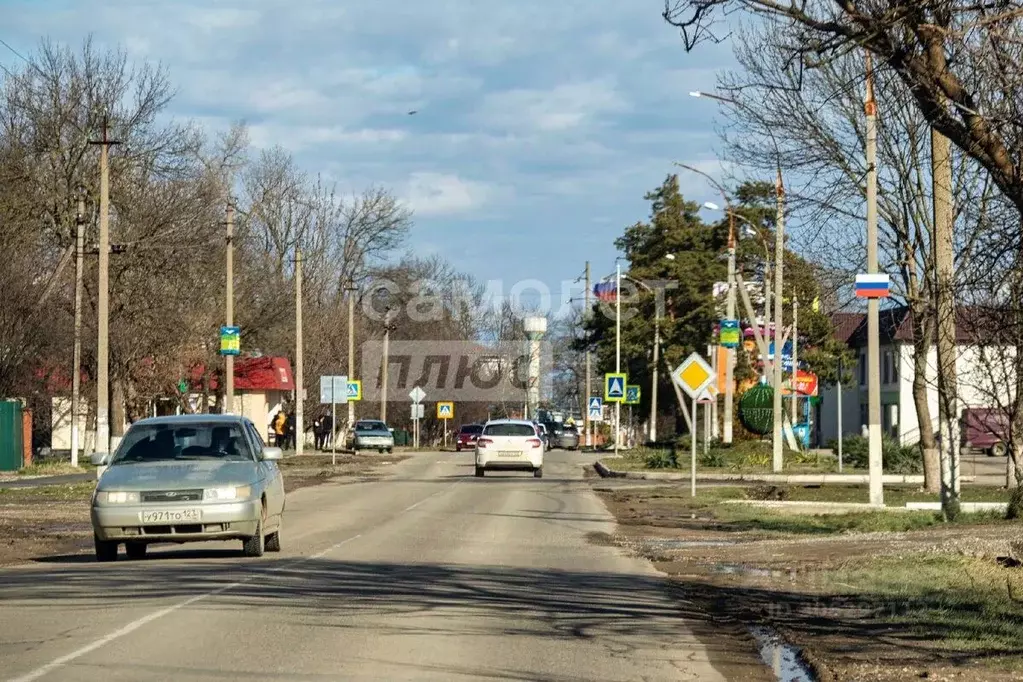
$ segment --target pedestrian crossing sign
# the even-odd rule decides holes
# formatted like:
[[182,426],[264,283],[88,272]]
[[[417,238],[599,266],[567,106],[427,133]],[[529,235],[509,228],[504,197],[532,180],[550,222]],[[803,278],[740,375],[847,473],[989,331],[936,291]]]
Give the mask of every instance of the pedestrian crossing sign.
[[362,387],[361,380],[349,380],[347,383],[347,400],[352,401],[360,401],[362,397]]
[[437,419],[452,419],[454,415],[454,409],[453,402],[437,402]]
[[625,404],[633,405],[640,403],[640,386],[636,385],[628,385],[626,388]]
[[604,402],[623,402],[625,399],[627,376],[625,373],[607,373],[605,376],[605,389]]

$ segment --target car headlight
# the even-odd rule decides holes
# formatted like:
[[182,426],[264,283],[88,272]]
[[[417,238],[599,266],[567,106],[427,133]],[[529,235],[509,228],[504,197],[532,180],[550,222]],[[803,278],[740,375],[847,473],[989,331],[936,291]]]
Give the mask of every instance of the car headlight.
[[95,502],[102,504],[116,504],[139,503],[139,492],[129,491],[101,491],[97,490],[95,496]]
[[246,499],[251,496],[252,489],[251,486],[234,486],[209,489],[204,489],[203,496],[203,500],[220,501]]

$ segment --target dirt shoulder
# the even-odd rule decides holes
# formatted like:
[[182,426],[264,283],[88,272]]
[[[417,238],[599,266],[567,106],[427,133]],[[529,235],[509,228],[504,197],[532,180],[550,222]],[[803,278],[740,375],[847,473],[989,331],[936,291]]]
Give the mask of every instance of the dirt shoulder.
[[[65,485],[54,485],[23,488],[5,488],[0,481],[0,566],[17,564],[32,560],[92,552],[92,530],[89,515],[89,503],[96,484],[90,481]],[[338,455],[336,465],[332,464],[330,456],[314,455],[288,458],[280,462],[287,492],[328,482],[353,482],[375,480],[384,475],[383,470],[389,465],[407,459],[407,455]]]
[[801,663],[820,680],[875,682],[912,679],[991,681],[1018,680],[1023,674],[1023,569],[1004,558],[1023,548],[1023,526],[985,516],[969,517],[957,524],[939,524],[926,512],[862,517],[861,513],[809,516],[778,513],[725,502],[742,496],[744,488],[706,488],[693,501],[687,485],[620,489],[603,488],[596,482],[595,488],[619,523],[615,535],[595,541],[610,542],[651,560],[658,569],[669,575],[680,599],[718,617],[773,631],[800,650]]

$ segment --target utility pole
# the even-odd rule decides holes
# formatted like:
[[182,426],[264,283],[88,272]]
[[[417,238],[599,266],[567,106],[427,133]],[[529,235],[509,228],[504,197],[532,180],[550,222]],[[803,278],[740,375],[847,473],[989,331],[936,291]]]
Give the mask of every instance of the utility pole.
[[[592,425],[589,415],[589,399],[592,388],[591,379],[591,352],[587,349],[585,356],[585,385],[584,398],[585,402],[584,411],[584,422],[585,444],[588,448],[592,446],[591,429]],[[584,321],[588,321],[590,315],[591,305],[590,301],[591,287],[591,277],[590,262],[586,260],[585,269],[585,277],[584,312],[583,317]]]
[[[234,207],[229,201],[226,211],[226,299],[225,304],[226,326],[234,326],[233,303],[234,292],[233,287],[233,247],[234,225]],[[234,414],[235,379],[234,374],[234,356],[228,353],[225,357],[225,382],[226,386],[225,407],[225,413]]]
[[391,310],[389,307],[385,314],[381,376],[381,384],[382,382],[381,395],[380,420],[386,423],[387,413],[388,387],[389,344],[389,337],[391,329]]
[[940,437],[941,498],[943,516],[947,522],[958,516],[960,504],[960,481],[956,357],[956,316],[954,261],[954,200],[952,194],[952,166],[950,140],[931,127],[933,214],[932,250],[936,275],[936,323],[939,430]]
[[[354,357],[355,352],[354,333],[354,299],[356,290],[353,281],[350,281],[346,290],[348,295],[348,380],[351,381],[355,380]],[[347,404],[348,422],[347,429],[353,429],[355,420],[355,401],[348,399]],[[332,425],[332,429],[336,432],[336,425]],[[334,436],[332,432],[332,440]]]
[[[730,445],[733,440],[734,367],[735,361],[735,349],[729,346],[726,350],[726,379],[724,406],[724,423],[723,442]],[[728,277],[727,306],[726,315],[729,320],[735,319],[736,309],[735,273],[736,263],[736,246],[735,223],[733,208],[729,205],[727,208],[729,216],[729,225],[727,279]]]
[[[883,506],[880,382],[879,315],[879,298],[873,297],[868,299],[868,310],[867,314],[868,332],[867,370],[868,378],[868,462],[870,505]],[[866,161],[867,165],[866,188],[867,214],[867,273],[874,274],[878,273],[877,150],[876,104],[874,97],[872,64],[871,55],[866,52]]]
[[[620,373],[621,369],[621,267],[620,262],[616,264],[616,285],[615,289],[616,309],[616,373]],[[621,400],[615,401],[615,423],[614,446],[614,454],[618,456],[620,435],[620,414]]]
[[304,448],[304,380],[302,302],[302,265],[303,259],[301,251],[296,250],[295,269],[296,291],[296,369],[295,432],[296,436],[295,445],[297,455],[302,455]]
[[109,123],[107,117],[103,119],[102,140],[89,142],[100,146],[100,188],[99,211],[97,330],[97,426],[95,452],[106,453],[110,452],[109,387],[109,258],[110,252],[109,229],[109,146],[119,143],[109,138]]
[[796,381],[798,369],[798,296],[793,292],[792,314],[793,318],[792,333],[792,358],[793,366],[791,376],[791,421],[794,426],[798,422],[798,393],[796,389]]
[[655,443],[657,439],[658,392],[658,371],[661,339],[660,332],[660,311],[657,307],[657,299],[655,296],[655,336],[653,354],[650,417],[649,436],[651,443]]
[[784,241],[784,189],[780,164],[779,162],[776,184],[776,195],[777,199],[776,218],[774,284],[775,293],[774,298],[775,327],[773,334],[774,343],[773,380],[773,432],[772,436],[773,458],[773,471],[778,474],[783,468],[783,439],[782,380],[782,347],[781,349],[783,318],[783,308],[782,301]]
[[85,203],[82,190],[80,192],[77,206],[76,223],[76,270],[74,312],[74,331],[71,410],[71,463],[74,468],[78,466],[80,442],[79,420],[80,408],[81,372],[81,347],[82,303],[84,264]]

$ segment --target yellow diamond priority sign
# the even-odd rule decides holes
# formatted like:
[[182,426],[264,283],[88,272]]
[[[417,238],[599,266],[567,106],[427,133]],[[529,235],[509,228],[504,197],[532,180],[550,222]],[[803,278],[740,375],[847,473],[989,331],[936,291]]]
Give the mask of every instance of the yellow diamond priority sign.
[[690,398],[697,399],[705,389],[714,382],[714,373],[712,368],[699,354],[694,352],[672,372],[672,379],[688,394]]

